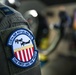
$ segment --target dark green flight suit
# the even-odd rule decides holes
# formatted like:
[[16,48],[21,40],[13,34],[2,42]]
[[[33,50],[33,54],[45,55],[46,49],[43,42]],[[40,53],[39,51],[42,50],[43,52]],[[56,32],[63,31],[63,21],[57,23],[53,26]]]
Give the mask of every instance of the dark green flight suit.
[[[41,75],[40,67],[40,63],[38,59],[38,52],[36,46],[34,37],[31,31],[30,31],[28,23],[26,21],[20,13],[13,9],[5,5],[1,4],[0,5],[0,75]],[[27,56],[26,54],[27,52]]]

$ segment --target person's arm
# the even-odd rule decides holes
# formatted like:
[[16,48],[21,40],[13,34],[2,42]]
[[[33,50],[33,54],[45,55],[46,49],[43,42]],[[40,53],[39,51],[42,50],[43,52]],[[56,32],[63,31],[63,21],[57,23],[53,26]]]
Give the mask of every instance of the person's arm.
[[40,67],[40,63],[38,59],[38,51],[35,43],[35,39],[32,32],[31,31],[27,22],[19,12],[5,5],[1,4],[0,5],[0,75],[41,75]]

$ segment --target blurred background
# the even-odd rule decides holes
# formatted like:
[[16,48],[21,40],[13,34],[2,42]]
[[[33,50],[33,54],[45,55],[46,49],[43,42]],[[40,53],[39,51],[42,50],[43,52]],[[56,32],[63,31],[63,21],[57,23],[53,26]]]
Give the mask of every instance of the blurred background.
[[33,33],[35,37],[36,42],[38,50],[39,50],[39,56],[41,71],[42,75],[76,75],[76,1],[74,0],[0,0],[0,2],[7,5],[12,7],[21,13],[25,19],[26,19],[29,24],[30,28]]

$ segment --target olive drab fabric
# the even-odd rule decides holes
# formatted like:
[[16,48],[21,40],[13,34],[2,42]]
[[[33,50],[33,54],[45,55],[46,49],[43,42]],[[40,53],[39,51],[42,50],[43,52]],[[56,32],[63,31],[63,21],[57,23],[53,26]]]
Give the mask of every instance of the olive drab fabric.
[[38,59],[38,51],[35,43],[35,39],[32,32],[30,31],[29,26],[27,22],[20,13],[12,8],[2,4],[0,4],[0,75],[41,75],[40,67],[40,63]]

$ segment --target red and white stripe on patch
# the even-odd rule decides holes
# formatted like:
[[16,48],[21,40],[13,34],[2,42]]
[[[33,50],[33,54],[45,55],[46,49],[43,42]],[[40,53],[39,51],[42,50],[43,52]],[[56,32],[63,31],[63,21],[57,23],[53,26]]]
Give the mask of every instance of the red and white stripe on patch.
[[30,48],[22,50],[21,50],[14,52],[15,57],[19,60],[23,62],[27,62],[27,61],[31,60],[32,57],[34,53],[34,47]]

